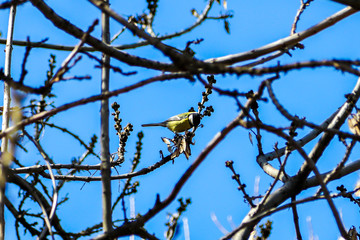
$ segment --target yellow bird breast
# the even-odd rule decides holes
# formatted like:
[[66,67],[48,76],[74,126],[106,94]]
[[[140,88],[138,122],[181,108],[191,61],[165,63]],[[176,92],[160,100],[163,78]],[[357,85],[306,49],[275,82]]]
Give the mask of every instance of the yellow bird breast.
[[172,131],[176,133],[183,132],[191,128],[192,126],[190,124],[188,117],[181,120],[179,120],[171,121],[167,122],[167,128]]

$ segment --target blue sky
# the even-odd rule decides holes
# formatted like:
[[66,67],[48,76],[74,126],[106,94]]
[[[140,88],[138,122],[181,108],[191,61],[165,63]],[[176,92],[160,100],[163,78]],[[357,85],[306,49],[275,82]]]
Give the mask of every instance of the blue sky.
[[[249,142],[249,130],[239,128],[231,132],[208,157],[186,184],[178,196],[192,199],[192,203],[183,215],[189,219],[190,239],[216,239],[223,236],[209,217],[213,212],[226,229],[232,229],[226,218],[231,216],[235,225],[239,225],[249,209],[225,165],[225,160],[234,160],[234,165],[249,193],[253,193],[255,177],[260,176],[260,193],[263,194],[273,180],[263,173],[256,162],[257,148]],[[165,42],[182,50],[189,40],[204,38],[203,42],[193,48],[198,58],[205,59],[251,50],[289,35],[292,23],[300,1],[279,1],[273,2],[256,0],[252,1],[228,1],[228,9],[235,15],[230,21],[231,35],[226,34],[222,22],[210,20],[192,32],[182,37]],[[152,84],[109,100],[119,102],[124,126],[129,122],[135,126],[127,144],[126,163],[118,170],[120,174],[128,172],[135,148],[137,132],[143,131],[145,135],[140,168],[151,165],[159,160],[159,150],[167,151],[160,137],[172,137],[172,132],[162,128],[142,128],[140,124],[161,121],[198,105],[204,88],[199,82],[191,83],[184,79]],[[290,113],[303,117],[312,122],[321,123],[345,101],[344,95],[351,91],[357,78],[328,68],[309,69],[282,74],[280,79],[273,86],[277,97]],[[135,195],[136,213],[144,213],[155,204],[156,192],[163,199],[168,195],[175,183],[214,135],[236,116],[238,110],[234,100],[214,93],[207,104],[214,107],[216,113],[202,121],[204,127],[197,130],[191,158],[187,160],[183,156],[157,170],[156,174],[137,177],[140,182],[139,193]],[[278,60],[282,63],[289,63],[308,60],[336,59],[357,59],[360,53],[358,45],[360,38],[358,27],[360,18],[358,14],[354,14],[336,25],[304,41],[305,49],[292,52],[292,57],[285,55],[266,65],[276,65]],[[101,222],[101,183],[90,183],[80,190],[83,183],[71,183],[63,189],[62,198],[68,193],[72,200],[59,208],[58,213],[63,220],[64,228],[74,231],[79,231],[90,225]],[[14,40],[25,40],[28,35],[34,42],[49,37],[48,43],[74,45],[79,41],[53,27],[31,4],[27,3],[17,9]],[[91,74],[92,80],[58,83],[54,88],[56,106],[100,93],[100,70],[92,68],[96,63],[83,56],[82,60],[67,76]],[[161,35],[178,31],[191,25],[195,20],[190,11],[193,7],[200,12],[205,5],[205,1],[160,1],[154,25],[155,32]],[[59,114],[51,120],[73,131],[88,142],[93,134],[99,135],[99,103],[91,103]],[[322,201],[299,206],[300,224],[304,239],[308,237],[309,231],[306,220],[310,215],[314,233],[321,239],[335,239],[339,235],[327,203]],[[85,151],[76,141],[54,129],[48,129],[42,137],[42,142],[49,155],[58,163],[69,163],[72,156],[80,156]],[[99,18],[99,13],[88,1],[50,0],[46,2],[61,15],[83,29],[87,29],[95,18]],[[45,78],[50,54],[56,54],[58,67],[69,52],[40,49],[33,49],[27,64],[28,73],[25,83],[29,85],[40,86]],[[298,26],[298,32],[306,29],[343,8],[340,4],[329,1],[315,1],[303,14]],[[274,221],[271,239],[295,239],[295,233],[290,209],[265,218]],[[247,76],[227,76],[216,76],[217,86],[223,89],[237,89],[241,92],[256,90],[258,85],[265,77],[254,78]],[[111,89],[116,89],[159,74],[154,71],[130,67],[113,59],[112,63],[126,71],[138,70],[139,74],[128,77],[111,73]],[[335,140],[319,162],[319,171],[328,171],[338,164],[344,153],[344,147]],[[111,7],[125,17],[136,13],[140,14],[146,10],[146,1],[131,1],[113,2]],[[289,126],[288,122],[277,112],[271,103],[260,103],[260,118],[267,123],[274,123],[278,126]],[[357,207],[347,201],[339,199],[334,202],[343,215],[346,228],[360,221]],[[161,238],[165,229],[166,215],[175,211],[179,204],[174,202],[145,226]],[[24,47],[14,47],[12,71],[14,79],[19,79]],[[161,61],[170,61],[150,46],[128,52]],[[24,141],[25,146],[33,150],[33,154],[18,153],[18,158],[31,162],[39,161],[43,164],[40,154],[36,153],[30,142]],[[276,140],[283,147],[284,141],[264,132],[263,139],[264,151],[272,151]],[[287,171],[293,175],[303,161],[298,154],[293,153]],[[8,10],[0,10],[0,30],[6,36]],[[341,181],[348,189],[352,189],[359,174],[355,173]],[[129,33],[125,33],[114,44],[124,44],[138,41]],[[117,150],[118,141],[112,128],[110,145],[112,153]],[[115,198],[124,181],[113,181],[113,194]],[[12,201],[17,202],[17,192],[9,186],[7,194]],[[216,3],[210,15],[215,16],[226,11]],[[122,27],[111,20],[112,35]],[[15,236],[10,222],[7,226],[7,237]],[[360,158],[356,146],[349,161]],[[301,194],[299,198],[313,194],[317,189],[311,189]],[[329,190],[334,191],[339,182],[329,184]],[[114,214],[114,220],[122,214],[119,208]],[[87,164],[96,164],[98,159],[88,159]],[[100,37],[100,27],[96,28],[94,36]],[[310,130],[299,131],[300,138]],[[0,67],[4,66],[4,55],[0,59]],[[304,149],[309,152],[315,141]],[[6,218],[12,221],[12,217],[7,213]],[[178,239],[185,239],[182,233]],[[0,53],[5,48],[1,44]],[[28,100],[35,96],[27,96]]]

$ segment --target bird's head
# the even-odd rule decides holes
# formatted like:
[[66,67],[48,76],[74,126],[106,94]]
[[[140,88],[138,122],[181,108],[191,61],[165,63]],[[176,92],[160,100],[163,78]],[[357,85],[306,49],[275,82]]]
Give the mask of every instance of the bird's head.
[[197,127],[200,123],[201,117],[199,113],[193,112],[195,113],[191,113],[189,116],[189,121],[192,127]]

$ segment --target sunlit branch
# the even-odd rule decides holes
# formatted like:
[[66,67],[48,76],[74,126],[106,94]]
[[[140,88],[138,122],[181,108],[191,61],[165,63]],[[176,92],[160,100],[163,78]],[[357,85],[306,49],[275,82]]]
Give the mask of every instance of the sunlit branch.
[[[290,148],[288,147],[285,152],[285,157],[284,161],[280,164],[280,167],[273,181],[270,186],[266,192],[265,196],[263,197],[261,201],[258,205],[258,209],[261,209],[262,205],[265,204],[268,198],[275,187],[275,185],[281,177],[283,182],[290,179],[290,175],[289,177],[285,172],[285,168],[286,164],[291,152],[287,150]],[[280,162],[280,157],[278,157],[278,158]],[[277,149],[274,150],[277,151]]]
[[[233,231],[230,237],[235,235],[235,239],[241,239],[248,236],[252,230],[254,225],[252,225],[258,223],[252,219],[257,218],[257,215],[262,213],[267,210],[277,206],[290,197],[302,190],[299,186],[301,186],[303,181],[305,181],[304,176],[300,172],[294,177],[285,182],[285,184],[280,188],[276,190],[273,194],[269,195],[268,200],[257,207],[251,210],[245,218],[238,229],[242,230],[239,232]],[[305,162],[312,171],[314,171],[316,179],[320,184],[336,220],[340,231],[342,235],[347,233],[346,232],[343,227],[341,222],[337,211],[330,197],[329,192],[324,184],[323,179],[315,165],[315,160],[309,157],[305,152],[292,138],[276,128],[262,123],[257,123],[257,127],[259,127],[267,131],[274,133],[288,141],[290,146],[294,147],[300,154],[305,160]],[[242,227],[242,225],[246,225],[246,227]],[[248,224],[251,222],[250,226]]]
[[[261,166],[265,173],[266,173],[274,178],[278,175],[278,170],[273,167],[269,162],[284,155],[285,155],[286,149],[288,147],[284,147],[262,155],[257,156],[257,163]],[[304,146],[309,142],[316,138],[317,136],[323,132],[323,131],[318,129],[314,129],[309,133],[302,138],[296,141],[299,146]],[[331,116],[320,125],[321,128],[326,129],[327,129],[327,127],[335,116],[336,113],[335,113]],[[284,183],[287,179],[285,175],[281,175],[280,180]],[[287,149],[290,150],[292,149]]]
[[295,34],[296,28],[297,30],[297,25],[300,19],[300,17],[303,13],[304,11],[310,4],[313,0],[305,0],[305,3],[304,0],[300,0],[301,4],[299,9],[298,10],[294,19],[290,33],[291,35]]
[[[0,169],[0,227],[0,240],[5,240],[5,222],[4,213],[5,191],[6,181],[8,168],[11,162],[10,155],[14,154],[14,151],[10,151],[9,144],[10,136],[5,136],[7,137],[1,139],[1,144]],[[13,47],[12,43],[13,39],[15,18],[16,12],[16,5],[11,5],[9,13],[8,27],[6,44],[5,53],[5,71],[4,75],[7,77],[11,77],[12,55],[12,51]],[[3,113],[2,118],[1,131],[3,131],[9,127],[10,120],[11,116],[10,106],[11,102],[11,87],[8,83],[4,83],[3,98]]]
[[281,39],[269,44],[256,49],[251,50],[246,52],[215,58],[208,59],[206,62],[213,63],[221,63],[229,65],[239,62],[256,58],[275,51],[287,49],[291,48],[301,41],[316,34],[321,31],[331,26],[358,11],[350,7],[348,7],[331,16],[314,26],[308,29],[293,35]]
[[258,60],[242,65],[242,67],[252,67],[268,62],[281,56],[285,53],[287,53],[288,52],[284,50],[280,50],[275,52],[271,55],[266,57],[264,57]]
[[[334,174],[332,174],[333,170],[330,171],[322,174],[322,176],[325,180],[329,175],[330,177],[328,181],[332,181],[341,178],[357,171],[360,169],[360,160],[356,160],[346,165]],[[304,189],[305,189],[317,186],[319,185],[319,183],[315,177],[311,177],[307,179],[304,185]]]
[[[113,228],[112,223],[112,209],[111,211],[112,203],[111,178],[111,168],[110,163],[111,159],[110,152],[109,120],[109,98],[105,98],[101,100],[100,115],[100,127],[101,167],[100,172],[101,170],[102,196],[101,194],[102,204],[102,209],[103,231],[105,233],[112,231]],[[101,14],[101,19],[102,41],[106,44],[110,44],[110,26],[109,17],[107,13],[103,12]],[[108,66],[104,65],[101,68],[101,94],[108,93],[110,84],[110,72]],[[110,56],[102,52],[102,60],[105,64],[110,65]],[[108,6],[110,4],[109,0],[104,0],[103,3]]]

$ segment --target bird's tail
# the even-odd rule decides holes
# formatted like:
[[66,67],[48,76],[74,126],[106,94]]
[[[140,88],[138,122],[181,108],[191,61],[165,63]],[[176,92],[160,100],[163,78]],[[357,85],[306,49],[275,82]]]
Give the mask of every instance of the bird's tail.
[[165,127],[167,125],[164,123],[152,123],[150,124],[143,124],[140,126],[144,127],[157,126],[161,126]]

